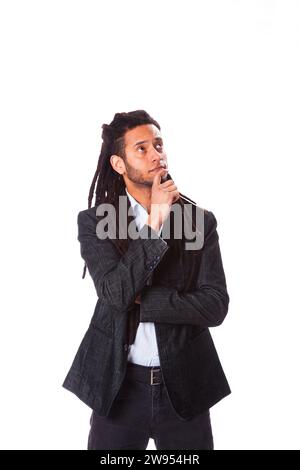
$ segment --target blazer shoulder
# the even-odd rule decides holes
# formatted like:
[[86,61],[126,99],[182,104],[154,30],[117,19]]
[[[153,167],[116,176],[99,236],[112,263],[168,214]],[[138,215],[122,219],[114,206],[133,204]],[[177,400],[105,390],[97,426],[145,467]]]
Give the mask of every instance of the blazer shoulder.
[[91,222],[91,220],[97,221],[96,220],[96,211],[97,207],[95,206],[93,206],[93,207],[79,211],[77,215],[77,222],[80,223],[86,223]]
[[192,206],[193,210],[193,217],[195,221],[195,217],[196,211],[201,214],[204,225],[204,231],[205,237],[215,230],[217,226],[217,220],[214,213],[212,211],[197,204],[193,204]]
[[204,209],[204,213],[205,221],[209,227],[216,225],[217,225],[217,220],[213,211],[212,210]]
[[212,243],[214,239],[218,240],[219,238],[217,230],[217,224],[218,226],[217,220],[213,211],[206,209],[204,211],[204,236],[205,244]]

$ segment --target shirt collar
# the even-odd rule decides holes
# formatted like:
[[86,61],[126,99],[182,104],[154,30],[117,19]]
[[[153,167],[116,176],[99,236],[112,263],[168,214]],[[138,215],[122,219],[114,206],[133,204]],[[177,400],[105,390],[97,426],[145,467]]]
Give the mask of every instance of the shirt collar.
[[[126,192],[131,204],[133,212],[137,215],[141,217],[141,216],[144,217],[148,216],[148,214],[145,208],[128,192],[126,186],[125,188]],[[159,231],[159,235],[160,235],[162,230],[163,224],[162,225]]]
[[131,204],[133,210],[135,210],[136,206],[140,205],[139,204],[137,200],[127,191],[127,188],[125,188],[126,192]]
[[149,215],[148,214],[145,208],[127,191],[127,188],[125,188],[132,207],[133,212],[136,214],[138,213],[141,214],[141,213],[145,214]]

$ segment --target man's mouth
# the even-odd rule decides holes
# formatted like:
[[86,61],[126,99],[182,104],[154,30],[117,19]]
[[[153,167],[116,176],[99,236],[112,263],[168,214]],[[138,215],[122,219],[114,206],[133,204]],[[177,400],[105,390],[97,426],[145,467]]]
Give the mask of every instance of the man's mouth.
[[151,170],[150,171],[150,172],[154,172],[160,170],[160,169],[164,169],[167,167],[165,166],[160,166],[155,168]]

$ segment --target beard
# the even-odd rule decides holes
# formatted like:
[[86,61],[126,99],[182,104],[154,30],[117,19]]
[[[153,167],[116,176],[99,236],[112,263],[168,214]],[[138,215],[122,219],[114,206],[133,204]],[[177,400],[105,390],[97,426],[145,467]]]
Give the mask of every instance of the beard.
[[136,184],[148,187],[152,187],[153,183],[153,177],[149,176],[147,177],[140,171],[132,167],[128,162],[124,161],[126,169],[127,174],[127,178],[132,182]]

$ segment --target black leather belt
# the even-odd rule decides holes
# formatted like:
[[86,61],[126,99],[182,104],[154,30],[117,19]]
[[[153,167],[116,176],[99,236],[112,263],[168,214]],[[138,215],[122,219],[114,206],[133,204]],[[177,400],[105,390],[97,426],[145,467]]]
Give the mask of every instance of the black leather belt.
[[158,366],[145,366],[128,361],[127,365],[128,365],[126,373],[128,378],[142,382],[151,385],[158,385],[163,383],[161,368]]

